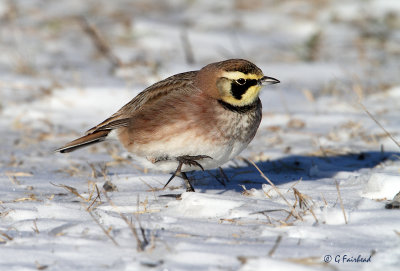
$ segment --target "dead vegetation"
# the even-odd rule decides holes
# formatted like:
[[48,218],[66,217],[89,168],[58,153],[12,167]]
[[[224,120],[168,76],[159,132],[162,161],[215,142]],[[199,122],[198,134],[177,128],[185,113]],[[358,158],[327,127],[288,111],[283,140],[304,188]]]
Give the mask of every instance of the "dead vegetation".
[[[112,242],[116,246],[121,246],[111,232],[113,228],[112,226],[105,226],[100,220],[101,217],[100,212],[97,207],[106,203],[113,207],[114,212],[118,214],[128,227],[136,241],[138,252],[144,251],[149,244],[154,248],[154,239],[151,239],[151,243],[148,239],[146,231],[141,224],[139,214],[144,213],[154,212],[154,210],[147,210],[147,201],[143,204],[144,208],[144,211],[139,211],[140,201],[137,204],[138,212],[135,212],[130,219],[124,214],[123,214],[110,198],[105,190],[100,191],[97,185],[94,182],[88,181],[88,195],[86,196],[81,195],[76,188],[62,184],[54,185],[62,188],[71,194],[79,198],[82,205],[95,223],[100,227],[103,232]],[[132,217],[135,217],[136,223],[132,222]],[[106,201],[102,201],[102,194]]]
[[108,43],[105,39],[100,33],[98,29],[92,24],[88,22],[87,18],[83,17],[77,17],[79,24],[82,28],[82,29],[93,42],[93,43],[99,54],[104,56],[111,64],[114,70],[115,69],[119,67],[122,67],[123,65],[122,61],[114,54],[111,48]]
[[[275,201],[277,200],[270,195],[271,191],[275,192],[287,205],[287,209],[271,209],[259,211],[252,214],[263,214],[267,219],[267,224],[273,226],[293,226],[297,222],[304,222],[306,216],[312,216],[316,224],[321,223],[325,223],[325,221],[319,219],[315,212],[317,210],[324,206],[325,208],[329,206],[323,194],[321,194],[321,200],[317,203],[309,196],[300,192],[295,186],[301,181],[301,179],[292,185],[285,194],[291,191],[293,192],[293,203],[291,203],[278,187],[273,184],[273,183],[261,170],[253,161],[249,160],[249,161],[257,170],[262,178],[265,179],[272,188],[263,187],[263,190],[266,197]],[[336,180],[336,187],[338,198],[343,215],[345,224],[348,224],[348,221],[344,205],[342,199],[339,187],[339,184]],[[283,213],[287,214],[284,219],[277,219],[271,216],[271,214],[278,213]],[[245,196],[252,196],[252,193],[242,186],[244,191],[241,193]]]

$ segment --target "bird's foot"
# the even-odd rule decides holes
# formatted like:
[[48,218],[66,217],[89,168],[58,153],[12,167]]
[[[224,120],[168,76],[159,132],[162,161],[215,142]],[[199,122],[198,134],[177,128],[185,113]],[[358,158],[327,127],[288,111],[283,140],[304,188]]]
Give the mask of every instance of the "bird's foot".
[[180,156],[176,158],[177,161],[183,165],[196,166],[200,167],[204,172],[204,168],[202,166],[197,160],[202,160],[206,158],[208,158],[213,159],[209,156],[205,155],[199,155],[195,156],[183,155],[185,156]]
[[183,179],[184,179],[186,186],[186,191],[189,192],[195,192],[194,188],[193,187],[190,182],[189,178],[187,177],[186,173],[181,171],[183,165],[196,166],[200,167],[204,172],[204,169],[200,163],[196,161],[208,158],[212,159],[212,157],[205,155],[197,155],[195,156],[185,155],[183,156],[175,157],[178,162],[178,166],[176,170],[172,175],[165,185],[163,189],[168,185],[175,176],[179,176]]

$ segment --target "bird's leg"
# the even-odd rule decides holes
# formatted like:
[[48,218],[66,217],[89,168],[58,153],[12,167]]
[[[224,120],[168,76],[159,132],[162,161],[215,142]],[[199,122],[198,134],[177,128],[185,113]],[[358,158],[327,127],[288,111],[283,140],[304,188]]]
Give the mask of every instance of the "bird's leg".
[[165,185],[164,185],[163,189],[165,189],[167,185],[171,182],[174,177],[178,175],[181,175],[181,169],[183,164],[181,163],[183,162],[179,162],[178,166],[176,170],[172,175]]
[[194,188],[191,184],[188,177],[187,176],[185,172],[181,172],[181,176],[180,177],[184,179],[186,186],[186,192],[195,192]]
[[195,192],[195,191],[189,180],[189,179],[186,174],[186,173],[181,171],[183,165],[196,166],[200,167],[204,172],[204,169],[200,163],[196,161],[208,158],[212,159],[212,157],[205,155],[199,155],[195,156],[183,155],[185,156],[180,156],[175,159],[178,161],[178,166],[176,170],[164,186],[163,189],[168,185],[175,176],[177,176],[181,177],[185,181],[187,189],[185,190],[188,192]]

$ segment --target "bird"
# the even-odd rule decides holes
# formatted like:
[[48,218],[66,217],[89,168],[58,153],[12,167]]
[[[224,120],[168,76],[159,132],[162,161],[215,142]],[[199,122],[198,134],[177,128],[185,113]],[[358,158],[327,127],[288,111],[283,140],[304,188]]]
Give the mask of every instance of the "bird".
[[185,181],[186,191],[191,192],[195,191],[186,173],[198,169],[204,170],[217,168],[238,155],[251,141],[254,137],[262,119],[262,106],[259,94],[263,86],[280,83],[278,79],[264,75],[261,69],[251,62],[244,59],[231,59],[209,64],[199,70],[180,73],[169,77],[154,84],[145,89],[115,113],[105,120],[87,131],[85,135],[68,143],[60,148],[55,152],[67,153],[105,140],[112,135],[116,135],[119,141],[138,163],[149,169],[172,173],[164,188],[168,185],[175,176],[181,177]]

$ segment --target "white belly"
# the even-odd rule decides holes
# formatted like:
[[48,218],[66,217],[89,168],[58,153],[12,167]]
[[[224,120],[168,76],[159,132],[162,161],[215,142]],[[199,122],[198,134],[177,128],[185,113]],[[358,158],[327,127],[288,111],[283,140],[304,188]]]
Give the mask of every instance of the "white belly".
[[[141,156],[134,154],[134,159],[140,163],[143,167],[165,172],[174,172],[177,168],[179,162],[173,158],[186,155],[192,156],[205,155],[213,158],[206,158],[196,161],[201,164],[204,169],[214,169],[224,164],[239,154],[248,144],[243,142],[235,141],[227,142],[227,144],[212,144],[212,142],[205,142],[200,139],[192,141],[190,145],[182,144],[182,140],[178,138],[176,140],[172,140],[166,144],[165,142],[161,143],[152,143],[147,150],[150,155],[145,156]],[[193,166],[184,165],[181,170],[183,171],[201,170],[198,166]],[[169,160],[155,161],[156,157],[162,157],[164,153],[168,153]],[[163,154],[158,152],[159,150],[163,150]]]

